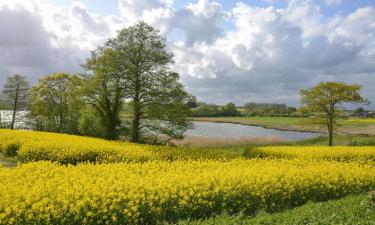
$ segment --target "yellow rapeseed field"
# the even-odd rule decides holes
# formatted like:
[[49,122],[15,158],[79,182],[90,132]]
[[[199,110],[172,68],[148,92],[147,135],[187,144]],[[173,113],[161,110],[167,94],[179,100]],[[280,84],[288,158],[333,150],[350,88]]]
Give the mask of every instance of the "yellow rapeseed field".
[[375,123],[375,119],[370,119],[372,118],[368,119],[349,119],[348,121],[352,122],[356,122],[371,123]]
[[375,162],[375,146],[336,146],[332,147],[324,146],[269,146],[263,147],[255,148],[249,151],[249,154],[254,157],[262,157],[281,158],[300,158],[320,160],[323,159],[329,160],[346,161],[354,161],[371,162]]
[[76,166],[63,166],[46,162],[24,163],[13,169],[0,168],[0,224],[141,224],[153,224],[171,222],[186,218],[198,218],[223,212],[251,214],[260,209],[273,210],[299,205],[309,200],[318,201],[336,198],[349,194],[367,191],[375,187],[375,167],[353,162],[347,163],[332,161],[314,161],[297,158],[298,159],[255,159],[251,160],[239,159],[225,162],[213,161],[153,161],[142,163],[94,164],[80,164]]
[[199,159],[208,158],[213,159],[234,158],[239,156],[232,153],[223,151],[207,151],[203,149],[179,148],[160,146],[141,145],[128,142],[113,141],[109,141],[101,139],[71,135],[42,132],[24,131],[16,131],[0,129],[0,152],[7,156],[17,156],[21,161],[25,162],[46,160],[57,162],[64,164],[77,164],[83,162],[108,163],[123,162],[142,162],[152,160],[169,160],[167,161],[186,159]]
[[116,162],[139,161],[144,161],[156,156],[151,150],[151,146],[135,144],[127,142],[106,141],[101,139],[62,134],[49,133],[45,132],[18,131],[4,130],[0,130],[0,150],[7,155],[17,155],[22,161],[32,161],[49,160],[67,164],[76,164],[80,162]]

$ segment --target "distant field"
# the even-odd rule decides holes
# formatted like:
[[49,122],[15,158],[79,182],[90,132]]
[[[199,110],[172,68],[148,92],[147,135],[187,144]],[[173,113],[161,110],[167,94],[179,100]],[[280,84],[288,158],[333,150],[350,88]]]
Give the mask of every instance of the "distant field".
[[[247,125],[253,125],[262,126],[268,128],[272,128],[284,130],[311,131],[326,132],[325,128],[315,125],[308,125],[304,124],[301,118],[287,117],[198,117],[193,119],[197,121],[220,122],[237,123]],[[337,121],[339,126],[336,132],[340,134],[350,134],[354,135],[358,134],[369,135],[375,135],[375,119],[364,119],[350,118],[348,119],[338,119]]]

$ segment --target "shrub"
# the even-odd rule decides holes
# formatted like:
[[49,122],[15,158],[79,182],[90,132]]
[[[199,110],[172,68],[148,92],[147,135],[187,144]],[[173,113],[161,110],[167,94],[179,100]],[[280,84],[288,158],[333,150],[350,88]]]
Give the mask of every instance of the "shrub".
[[13,157],[17,155],[17,153],[18,149],[19,151],[20,145],[19,143],[10,143],[8,144],[4,147],[3,152],[4,156],[9,157]]

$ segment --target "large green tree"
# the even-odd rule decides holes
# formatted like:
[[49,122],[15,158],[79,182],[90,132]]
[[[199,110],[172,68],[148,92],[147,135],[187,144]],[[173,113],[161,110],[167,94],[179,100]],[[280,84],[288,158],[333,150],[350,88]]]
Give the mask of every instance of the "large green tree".
[[[124,93],[124,82],[123,75],[127,70],[122,61],[121,63],[117,52],[112,49],[100,47],[95,51],[93,51],[90,59],[88,59],[84,67],[92,73],[82,75],[83,87],[82,89],[85,97],[85,101],[91,108],[86,108],[85,111],[90,113],[82,115],[81,122],[81,126],[83,134],[91,134],[95,133],[95,136],[102,136],[108,139],[117,139],[119,136],[122,129],[120,114],[123,107],[125,94]],[[99,125],[96,132],[88,125],[95,123]],[[97,121],[93,121],[93,116],[96,116],[100,119]],[[90,118],[89,115],[93,115]]]
[[137,24],[124,29],[119,32],[116,38],[112,39],[106,43],[104,48],[113,50],[116,54],[111,60],[120,64],[109,67],[114,69],[113,74],[120,75],[123,97],[130,101],[131,110],[130,114],[131,122],[130,128],[131,132],[131,140],[134,142],[141,142],[142,134],[163,134],[175,138],[182,138],[187,129],[192,125],[187,119],[190,111],[186,104],[191,99],[180,83],[178,74],[171,71],[170,68],[173,62],[173,55],[167,51],[165,41],[159,34],[158,30],[143,22]]
[[78,123],[80,115],[80,109],[82,106],[82,102],[79,93],[79,81],[77,76],[66,73],[57,73],[46,76],[40,79],[38,84],[32,88],[32,115],[35,122],[35,129],[63,133],[69,133],[74,134],[78,133]]
[[324,119],[324,124],[327,129],[329,137],[329,146],[333,146],[333,135],[336,123],[336,119],[339,115],[341,109],[344,103],[368,103],[368,100],[361,96],[360,93],[361,86],[356,84],[352,85],[347,84],[340,82],[322,82],[314,87],[305,90],[301,90],[300,94],[301,96],[301,102],[302,106],[300,110],[306,112],[321,113]]
[[16,74],[15,75],[8,77],[6,82],[4,86],[3,92],[5,99],[5,100],[11,107],[13,112],[10,127],[12,129],[14,129],[15,125],[16,118],[17,112],[18,111],[25,108],[27,106],[29,98],[30,85],[25,76]]

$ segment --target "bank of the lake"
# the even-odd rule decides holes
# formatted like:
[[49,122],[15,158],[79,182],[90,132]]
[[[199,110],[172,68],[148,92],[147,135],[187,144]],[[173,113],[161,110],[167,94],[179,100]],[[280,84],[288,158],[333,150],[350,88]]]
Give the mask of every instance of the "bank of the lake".
[[[243,125],[256,126],[260,126],[265,128],[274,129],[285,131],[292,131],[313,132],[326,133],[327,131],[323,127],[316,125],[307,125],[302,122],[301,118],[295,117],[196,117],[191,120],[205,122],[228,123],[239,124]],[[337,130],[336,129],[336,134],[343,135],[356,135],[371,136],[375,136],[375,122],[357,122],[356,120],[339,118],[337,121],[339,126]]]

